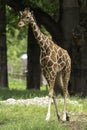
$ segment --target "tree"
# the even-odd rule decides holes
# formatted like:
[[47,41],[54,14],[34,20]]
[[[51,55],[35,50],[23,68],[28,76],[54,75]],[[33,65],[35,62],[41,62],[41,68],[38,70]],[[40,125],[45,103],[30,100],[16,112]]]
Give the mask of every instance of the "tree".
[[0,87],[8,87],[8,83],[7,68],[7,53],[6,38],[6,18],[5,13],[6,15],[5,1],[4,0],[0,0]]
[[70,92],[74,94],[80,93],[78,94],[82,95],[86,95],[87,93],[86,84],[87,86],[86,79],[87,65],[86,58],[87,60],[87,55],[85,55],[87,51],[87,45],[85,43],[84,36],[84,32],[82,30],[82,25],[79,24],[82,23],[83,20],[81,20],[81,6],[82,4],[80,0],[79,1],[77,0],[64,0],[62,1],[60,0],[61,10],[61,25],[63,40],[63,47],[67,49],[68,50],[72,60],[72,69],[70,85]]

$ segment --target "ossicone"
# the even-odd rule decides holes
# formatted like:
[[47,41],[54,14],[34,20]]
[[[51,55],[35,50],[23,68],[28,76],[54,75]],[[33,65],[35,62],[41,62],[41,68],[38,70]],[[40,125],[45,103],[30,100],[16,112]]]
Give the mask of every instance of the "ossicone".
[[30,11],[30,9],[31,8],[27,7],[23,10],[27,10]]

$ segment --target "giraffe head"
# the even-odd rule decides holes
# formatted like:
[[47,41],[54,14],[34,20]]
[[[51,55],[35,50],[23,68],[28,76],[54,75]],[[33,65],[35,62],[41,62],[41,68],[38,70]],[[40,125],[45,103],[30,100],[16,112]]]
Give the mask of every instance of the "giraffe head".
[[21,18],[18,24],[18,27],[23,27],[25,25],[29,24],[29,23],[32,19],[33,13],[29,11],[31,10],[29,8],[25,8],[25,10],[24,11],[20,11],[21,17]]

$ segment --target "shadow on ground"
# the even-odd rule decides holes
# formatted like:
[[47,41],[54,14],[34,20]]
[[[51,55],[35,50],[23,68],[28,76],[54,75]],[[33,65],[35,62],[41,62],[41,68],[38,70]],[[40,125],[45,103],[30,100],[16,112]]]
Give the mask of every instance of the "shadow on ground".
[[69,129],[70,130],[87,130],[87,113],[78,113],[80,114],[75,114],[71,115],[73,114],[70,115],[71,119],[71,121],[65,123],[65,124]]
[[20,99],[26,99],[30,98],[39,97],[46,96],[47,95],[47,91],[33,90],[35,89],[29,90],[22,90],[10,89],[4,88],[0,88],[0,100],[5,100],[9,98]]

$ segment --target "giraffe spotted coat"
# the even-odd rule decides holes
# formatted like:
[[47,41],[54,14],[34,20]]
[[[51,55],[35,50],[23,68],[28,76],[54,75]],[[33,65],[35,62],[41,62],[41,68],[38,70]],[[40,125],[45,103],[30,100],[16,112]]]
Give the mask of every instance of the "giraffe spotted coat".
[[64,96],[64,107],[63,120],[69,120],[68,114],[67,113],[66,104],[66,100],[68,92],[68,85],[70,77],[71,69],[71,60],[69,55],[67,51],[62,48],[54,43],[50,38],[43,33],[41,31],[37,24],[33,14],[32,13],[29,9],[26,9],[22,12],[21,10],[21,18],[18,24],[19,27],[23,27],[24,25],[29,24],[32,28],[34,35],[40,48],[40,61],[42,69],[42,71],[48,83],[50,89],[49,90],[49,97],[48,112],[46,118],[46,120],[49,120],[50,116],[50,112],[51,100],[53,98],[54,103],[58,119],[59,121],[60,119],[60,118],[57,105],[55,98],[54,86],[55,82],[60,86],[63,92]]

